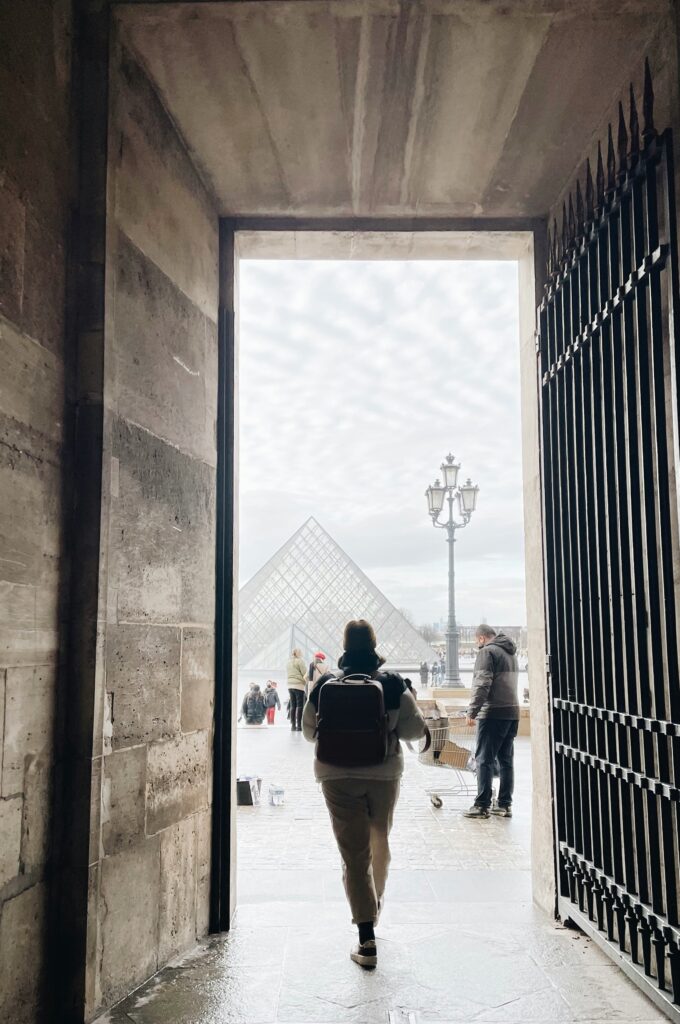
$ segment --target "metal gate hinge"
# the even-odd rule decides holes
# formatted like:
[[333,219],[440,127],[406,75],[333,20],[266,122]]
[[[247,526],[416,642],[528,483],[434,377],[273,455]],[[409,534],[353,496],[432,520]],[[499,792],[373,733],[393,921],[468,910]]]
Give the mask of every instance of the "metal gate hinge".
[[545,666],[547,674],[551,674],[552,670],[552,660],[550,654],[546,654],[545,659]]

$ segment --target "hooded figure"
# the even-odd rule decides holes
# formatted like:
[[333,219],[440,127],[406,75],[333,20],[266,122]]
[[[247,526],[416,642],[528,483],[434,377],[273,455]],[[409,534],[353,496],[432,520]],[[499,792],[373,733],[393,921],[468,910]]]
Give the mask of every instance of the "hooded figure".
[[471,698],[467,716],[478,721],[489,718],[495,718],[509,720],[519,720],[520,714],[518,695],[518,665],[515,643],[503,633],[499,632],[490,637],[479,650],[474,668]]
[[[467,714],[469,726],[477,722],[476,755],[478,793],[474,805],[464,813],[466,817],[488,819],[490,812],[505,817],[511,817],[514,786],[514,740],[517,734],[520,714],[518,695],[518,665],[515,643],[502,632],[496,633],[489,625],[481,624],[476,632],[479,649],[474,669],[471,698]],[[500,785],[497,802],[494,800],[493,783],[496,761],[500,772]]]

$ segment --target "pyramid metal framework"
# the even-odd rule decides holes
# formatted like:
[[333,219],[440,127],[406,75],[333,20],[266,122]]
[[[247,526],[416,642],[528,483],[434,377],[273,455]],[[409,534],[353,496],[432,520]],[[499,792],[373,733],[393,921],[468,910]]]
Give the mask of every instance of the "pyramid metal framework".
[[243,668],[278,670],[289,656],[292,635],[307,659],[317,650],[323,651],[333,667],[341,652],[343,627],[350,618],[364,618],[371,622],[377,634],[379,651],[392,668],[411,668],[432,659],[432,650],[419,633],[312,516],[241,589],[239,597],[239,665]]

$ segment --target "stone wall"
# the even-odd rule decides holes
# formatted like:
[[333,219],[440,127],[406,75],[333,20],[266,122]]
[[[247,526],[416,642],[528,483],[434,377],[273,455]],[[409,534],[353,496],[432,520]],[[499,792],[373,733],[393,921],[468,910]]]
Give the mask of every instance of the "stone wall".
[[91,895],[88,923],[87,1017],[113,1003],[207,931],[209,871],[212,740],[217,348],[218,222],[214,206],[145,73],[120,40],[112,50],[108,190],[102,530],[100,561],[99,688],[93,768]]
[[49,867],[53,852],[52,798],[57,732],[55,715],[60,654],[60,597],[64,575],[61,557],[65,418],[65,253],[71,187],[70,120],[71,3],[66,0],[28,0],[0,5],[0,324],[0,1020],[21,1024],[44,1019],[41,1003],[44,977]]

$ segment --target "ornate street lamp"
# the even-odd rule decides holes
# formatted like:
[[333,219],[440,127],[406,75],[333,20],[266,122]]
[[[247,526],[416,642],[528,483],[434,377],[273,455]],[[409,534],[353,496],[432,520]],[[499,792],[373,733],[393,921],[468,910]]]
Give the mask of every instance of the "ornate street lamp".
[[[446,685],[454,687],[461,687],[459,665],[459,636],[455,615],[455,590],[454,547],[456,530],[461,529],[467,526],[476,507],[479,488],[468,479],[465,484],[458,486],[458,476],[460,465],[456,463],[453,455],[449,453],[441,466],[443,484],[438,479],[426,489],[429,513],[434,527],[446,529],[449,548],[449,605],[448,624],[446,634]],[[446,499],[448,503],[448,519],[443,522],[439,521]],[[455,521],[453,511],[454,498],[457,502],[461,521]]]

